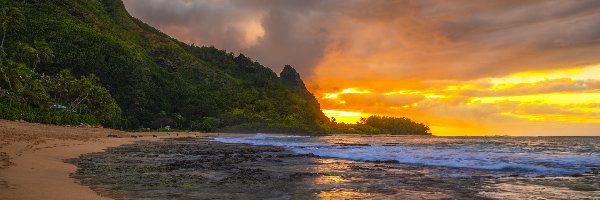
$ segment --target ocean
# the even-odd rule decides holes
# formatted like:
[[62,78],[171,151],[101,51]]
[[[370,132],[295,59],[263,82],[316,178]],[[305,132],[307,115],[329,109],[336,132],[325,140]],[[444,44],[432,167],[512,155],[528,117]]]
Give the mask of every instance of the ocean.
[[114,198],[166,199],[600,199],[600,137],[448,137],[426,136],[381,136],[359,135],[303,136],[260,134],[213,134],[204,136],[139,142],[108,149],[104,152],[89,154],[70,161],[79,167],[73,177],[80,179],[83,183]]
[[249,137],[219,137],[214,140],[226,143],[245,143],[257,145],[270,145],[284,147],[297,154],[307,154],[311,153],[323,157],[345,159],[360,161],[395,161],[399,163],[456,168],[467,168],[489,170],[490,174],[502,176],[507,174],[533,177],[548,176],[574,175],[591,172],[597,172],[600,168],[600,137],[448,137],[426,136],[375,136],[353,135],[338,135],[317,137],[305,136],[288,136],[260,134]]

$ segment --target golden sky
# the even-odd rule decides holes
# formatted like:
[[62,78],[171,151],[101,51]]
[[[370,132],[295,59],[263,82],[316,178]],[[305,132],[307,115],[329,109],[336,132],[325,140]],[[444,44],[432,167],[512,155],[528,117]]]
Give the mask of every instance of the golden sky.
[[286,64],[291,64],[300,72],[307,85],[319,100],[325,113],[341,121],[352,123],[363,117],[374,115],[404,116],[429,124],[436,135],[600,135],[600,1],[590,0],[570,1],[548,0],[501,0],[479,1],[462,0],[452,1],[424,0],[417,1],[317,0],[298,1],[240,0],[202,0],[198,1],[126,0],[125,5],[132,15],[185,42],[210,46],[246,54],[278,72]]

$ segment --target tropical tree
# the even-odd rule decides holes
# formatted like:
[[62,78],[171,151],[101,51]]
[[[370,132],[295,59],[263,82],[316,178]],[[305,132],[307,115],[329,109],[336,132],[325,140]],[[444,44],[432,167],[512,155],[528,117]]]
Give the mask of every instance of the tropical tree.
[[14,49],[10,52],[11,56],[10,57],[13,61],[26,64],[27,66],[33,69],[40,63],[40,57],[37,50],[29,45],[29,44],[21,42],[17,42]]
[[94,75],[84,76],[78,79],[73,76],[69,70],[63,70],[56,75],[48,77],[44,77],[43,83],[45,86],[47,91],[54,102],[55,107],[63,109],[68,112],[86,115],[92,115],[102,124],[112,126],[116,126],[120,120],[121,110],[106,88],[99,84],[98,80]]
[[18,27],[22,25],[24,21],[24,16],[23,12],[19,9],[17,8],[12,7],[8,8],[0,8],[0,27],[2,31],[2,38],[0,44],[0,51],[4,52],[4,45],[7,33],[9,31]]
[[24,63],[35,72],[37,67],[41,63],[51,63],[53,59],[53,51],[45,41],[35,41],[32,46],[26,43],[22,42],[17,42],[14,49],[10,54],[10,58],[14,61],[20,63]]
[[29,69],[23,64],[17,63],[13,61],[9,61],[5,62],[0,62],[0,88],[6,88],[10,91],[18,93],[22,92],[25,88],[25,86],[30,80],[32,78],[33,72]]

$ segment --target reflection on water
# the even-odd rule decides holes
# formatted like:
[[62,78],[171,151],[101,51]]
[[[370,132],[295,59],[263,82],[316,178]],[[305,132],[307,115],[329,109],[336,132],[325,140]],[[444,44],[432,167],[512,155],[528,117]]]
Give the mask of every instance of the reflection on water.
[[[522,180],[506,179],[502,180],[497,183],[489,185],[489,190],[480,192],[481,196],[503,199],[534,199],[542,197],[550,199],[600,199],[600,193],[598,185],[600,180],[597,176],[592,178],[592,180],[579,180],[579,178],[573,178],[567,177],[564,179],[571,179],[571,181],[563,182],[559,180],[552,180],[552,178],[542,178],[531,180],[524,179]],[[565,185],[565,183],[570,183],[574,185]]]
[[320,176],[316,178],[315,177],[314,184],[320,184],[318,185],[324,184],[328,184],[333,185],[348,182],[349,180],[342,178],[344,177],[338,176],[330,176],[326,175],[324,176]]
[[353,190],[344,188],[340,189],[335,189],[326,191],[322,191],[317,194],[317,198],[320,199],[363,199],[371,197],[370,195],[363,193],[357,192]]
[[[475,137],[471,138],[451,137],[393,137],[333,136],[313,138],[309,137],[272,137],[265,134],[253,137],[232,139],[228,141],[283,146],[297,153],[310,153],[323,156],[319,158],[312,158],[312,164],[303,165],[306,171],[314,172],[318,176],[308,176],[302,178],[308,189],[318,191],[316,197],[322,199],[462,199],[600,199],[600,176],[597,171],[600,166],[600,137]],[[407,157],[420,162],[410,163]],[[489,166],[509,166],[495,169]],[[220,141],[227,142],[227,138]]]
[[231,143],[247,143],[259,145],[271,145],[285,147],[296,154],[315,154],[323,157],[347,159],[361,161],[393,161],[401,163],[458,168],[473,168],[499,172],[493,175],[501,176],[513,174],[527,176],[572,175],[589,172],[600,168],[600,137],[442,137],[420,136],[379,136],[337,135],[322,137],[290,136],[276,136],[261,134],[255,136],[238,138],[216,138],[216,141]]
[[303,180],[310,190],[319,191],[316,197],[320,199],[440,199],[448,198],[453,199],[483,199],[487,198],[496,199],[600,199],[600,177],[596,174],[587,174],[579,176],[530,177],[516,176],[506,176],[500,177],[492,176],[484,170],[448,168],[431,166],[416,166],[407,164],[362,162],[358,161],[316,158],[312,158],[314,163],[303,166],[309,171],[315,171],[318,176],[303,177]]
[[[107,191],[118,199],[333,199],[600,199],[600,175],[596,167],[599,163],[590,162],[598,156],[597,145],[589,142],[599,140],[594,138],[569,143],[575,147],[556,147],[567,143],[556,139],[514,138],[462,138],[433,138],[401,137],[390,138],[337,136],[321,138],[298,137],[272,138],[262,135],[262,139],[253,136],[255,141],[281,145],[286,143],[288,151],[280,147],[239,144],[228,144],[200,139],[185,138],[153,142],[147,141],[108,149],[104,152],[89,154],[73,160],[79,167],[75,176],[97,191]],[[430,164],[444,161],[443,155],[454,155],[445,159],[464,164],[460,159],[466,159],[470,157],[485,158],[481,163],[505,162],[510,164],[510,160],[504,161],[489,155],[502,155],[513,158],[520,157],[507,152],[550,156],[543,159],[538,158],[525,162],[533,165],[554,166],[558,163],[564,163],[557,169],[577,170],[581,167],[587,172],[575,174],[550,174],[530,176],[531,172],[521,169],[492,170],[476,166],[460,167]],[[340,152],[351,151],[344,156],[382,155],[386,158],[400,158],[406,156],[423,159],[424,164],[406,163],[395,160],[377,159],[368,161],[314,156],[324,152]],[[391,145],[393,152],[373,151],[373,147],[388,147],[382,145]],[[297,150],[313,148],[312,154],[299,155],[292,153]],[[583,149],[594,149],[589,152],[574,153]],[[551,157],[561,151],[568,155]],[[423,149],[421,153],[408,150]],[[324,142],[335,137],[339,139]]]

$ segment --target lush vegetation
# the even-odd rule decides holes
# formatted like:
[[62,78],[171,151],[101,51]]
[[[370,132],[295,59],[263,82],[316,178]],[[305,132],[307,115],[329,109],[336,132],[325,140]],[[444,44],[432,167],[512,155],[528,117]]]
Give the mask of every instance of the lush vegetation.
[[24,119],[28,121],[59,124],[96,124],[130,130],[157,129],[169,126],[175,129],[186,130],[240,132],[270,132],[315,133],[355,132],[361,127],[369,127],[369,134],[377,130],[389,133],[400,131],[406,133],[405,129],[395,129],[379,124],[348,126],[330,122],[321,111],[317,100],[306,88],[298,73],[290,66],[286,66],[279,76],[268,68],[242,54],[236,54],[211,47],[200,47],[179,42],[129,15],[120,0],[0,0],[1,39],[0,48],[0,117],[7,119]]
[[[35,67],[43,59],[39,59],[43,51],[33,48],[27,44],[18,43],[14,53],[9,56],[5,53],[4,49],[0,49],[0,118],[16,120],[23,119],[34,122],[61,124],[101,124],[114,127],[120,122],[121,111],[116,102],[105,88],[99,84],[95,75],[83,76],[78,79],[73,76],[70,71],[66,69],[54,75],[39,74],[34,71]],[[51,54],[47,54],[44,62],[51,58]],[[25,54],[21,51],[28,51],[30,54]]]
[[401,117],[375,116],[371,116],[367,118],[363,118],[356,124],[337,123],[334,117],[328,125],[323,127],[324,131],[329,133],[358,134],[381,134],[404,135],[431,135],[430,128],[426,124],[415,122],[408,118]]
[[24,30],[25,16],[22,10],[17,7],[2,7],[0,11],[0,15],[2,34],[2,40],[0,44],[0,117],[6,119],[25,119],[29,121],[59,124],[77,124],[81,123],[92,124],[102,124],[115,127],[120,121],[121,111],[116,102],[105,88],[99,84],[96,77],[92,74],[88,76],[82,76],[78,79],[74,77],[68,69],[64,69],[58,73],[53,75],[40,74],[36,72],[38,66],[53,62],[54,55],[47,42],[30,39],[30,43],[12,40],[16,32]]

